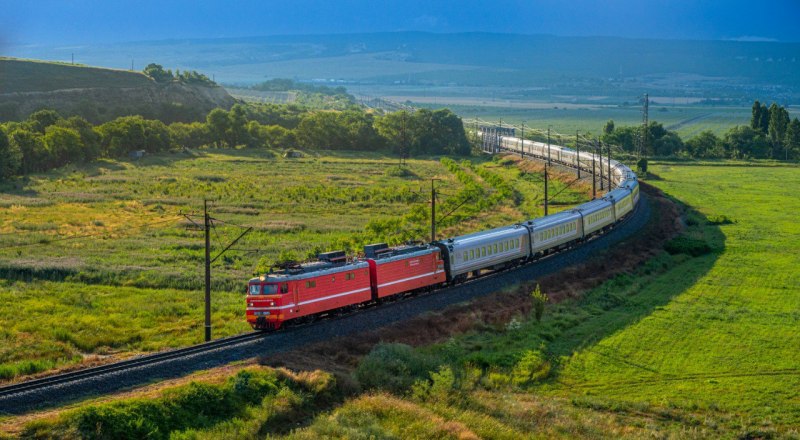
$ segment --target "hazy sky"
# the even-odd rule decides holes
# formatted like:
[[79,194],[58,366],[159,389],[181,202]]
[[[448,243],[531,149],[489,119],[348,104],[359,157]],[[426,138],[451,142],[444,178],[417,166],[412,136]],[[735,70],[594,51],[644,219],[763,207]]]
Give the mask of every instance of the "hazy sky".
[[488,32],[585,36],[590,35],[691,39],[736,39],[800,41],[800,0],[639,0],[530,0],[526,1],[428,0],[334,0],[330,1],[294,0],[195,1],[181,0],[0,0],[0,54],[4,47],[31,44],[77,44],[179,38],[204,38],[289,34],[366,32],[414,30],[438,32],[484,31]]

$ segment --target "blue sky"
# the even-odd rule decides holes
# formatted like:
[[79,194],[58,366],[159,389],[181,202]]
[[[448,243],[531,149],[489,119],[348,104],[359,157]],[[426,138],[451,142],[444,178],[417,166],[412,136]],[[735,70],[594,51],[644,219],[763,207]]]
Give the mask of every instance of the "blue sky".
[[195,1],[183,0],[0,0],[0,47],[33,44],[84,44],[178,38],[206,38],[288,34],[369,32],[413,30],[439,32],[464,32],[471,31],[578,36],[595,35],[634,37],[692,39],[744,39],[800,42],[800,0],[767,0],[762,2],[738,0],[639,0],[536,0],[520,1],[382,0],[328,1],[296,0]]

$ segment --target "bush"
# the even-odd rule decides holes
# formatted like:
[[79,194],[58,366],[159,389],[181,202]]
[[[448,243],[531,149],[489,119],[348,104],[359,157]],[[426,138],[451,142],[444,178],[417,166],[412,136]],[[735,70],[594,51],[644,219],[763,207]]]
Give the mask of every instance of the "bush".
[[428,356],[418,353],[411,347],[404,344],[394,343],[390,344],[379,344],[362,360],[356,370],[356,378],[365,389],[381,389],[400,394],[405,392],[418,380],[428,380],[428,372],[438,367],[436,361]]
[[681,235],[667,242],[664,247],[667,252],[673,255],[680,254],[685,254],[696,257],[710,253],[712,250],[710,245],[703,240],[693,238],[683,235]]
[[538,350],[527,350],[514,367],[512,373],[512,382],[516,385],[521,386],[541,380],[547,377],[550,372],[551,366],[544,356],[542,352]]
[[716,215],[708,218],[706,223],[713,225],[724,225],[731,224],[735,223],[735,220],[725,215]]
[[531,292],[534,314],[537,321],[541,321],[545,307],[545,305],[549,299],[547,295],[541,291],[539,284],[537,283],[535,290]]

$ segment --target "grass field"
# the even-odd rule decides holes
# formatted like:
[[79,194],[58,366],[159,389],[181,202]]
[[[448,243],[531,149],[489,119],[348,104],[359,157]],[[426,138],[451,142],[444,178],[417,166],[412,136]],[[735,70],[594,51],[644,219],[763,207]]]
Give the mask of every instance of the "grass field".
[[[468,119],[476,118],[495,123],[502,119],[504,123],[519,125],[524,121],[527,127],[541,130],[551,126],[553,132],[561,133],[569,137],[574,137],[576,130],[598,136],[609,119],[614,120],[616,126],[627,126],[640,125],[642,121],[641,107],[635,104],[630,106],[594,106],[590,104],[577,104],[556,102],[544,103],[527,103],[523,102],[513,106],[507,102],[487,103],[471,105],[436,104],[432,106],[446,105],[462,117]],[[677,132],[685,141],[707,129],[720,137],[734,125],[746,125],[750,123],[751,108],[733,107],[651,105],[649,119],[661,123],[665,128]],[[429,103],[414,103],[421,106],[433,105]]]
[[[541,186],[531,173],[523,175],[513,162],[446,162],[431,158],[409,161],[406,171],[400,171],[394,158],[368,153],[339,153],[285,160],[273,152],[241,150],[167,154],[149,157],[137,162],[106,161],[80,167],[71,167],[5,184],[0,195],[0,307],[0,379],[115,354],[153,350],[201,341],[203,232],[182,214],[202,213],[202,198],[211,199],[210,210],[215,221],[211,236],[214,256],[247,227],[254,229],[213,266],[215,336],[244,332],[242,291],[249,278],[268,269],[279,257],[305,258],[324,250],[347,249],[352,255],[368,242],[428,239],[430,178],[438,178],[440,218],[466,198],[472,201],[440,221],[440,237],[493,227],[540,215]],[[587,198],[586,187],[567,188],[552,202],[555,209],[564,209]],[[553,182],[553,194],[565,185]]]
[[[352,386],[337,385],[336,398],[321,396],[313,387],[277,407],[271,390],[261,402],[251,402],[245,411],[218,416],[218,424],[188,418],[174,427],[180,438],[258,437],[266,432],[296,438],[342,437],[497,438],[797,438],[800,433],[800,364],[797,359],[800,286],[798,227],[793,214],[800,208],[792,191],[798,187],[798,167],[767,163],[719,162],[661,162],[652,164],[650,182],[687,204],[684,233],[667,244],[667,249],[630,273],[622,274],[575,299],[548,306],[540,323],[531,316],[519,316],[506,323],[454,337],[444,343],[415,349],[395,344],[377,346],[361,363],[353,377],[368,391],[347,399],[341,392],[354,392]],[[130,429],[170,419],[170,414],[119,419],[122,414],[134,415],[152,405],[165,405],[175,412],[192,403],[180,398],[207,385],[179,388],[154,399],[128,400],[82,409],[30,426],[28,431],[78,428],[87,417],[109,429]],[[292,407],[304,426],[289,432],[276,428],[285,418],[274,418]]]

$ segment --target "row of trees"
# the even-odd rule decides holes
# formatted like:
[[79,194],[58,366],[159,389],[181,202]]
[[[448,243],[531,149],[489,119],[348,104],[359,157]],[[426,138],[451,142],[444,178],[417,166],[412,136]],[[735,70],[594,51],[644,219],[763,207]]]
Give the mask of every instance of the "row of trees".
[[[667,130],[659,122],[650,122],[647,132],[648,140],[648,147],[644,154],[650,156],[684,156],[698,158],[713,158],[800,159],[800,122],[797,118],[791,119],[786,109],[773,103],[770,107],[755,101],[750,125],[741,125],[733,127],[720,137],[710,131],[704,131],[684,142],[677,133]],[[615,127],[614,121],[607,121],[601,137],[602,141],[621,146],[625,152],[633,153],[637,152],[642,132],[642,126]]]
[[186,70],[182,72],[180,70],[176,70],[175,74],[169,69],[164,69],[162,65],[151,63],[146,66],[143,70],[144,74],[150,77],[157,82],[164,83],[176,81],[189,84],[198,84],[210,86],[216,85],[216,83],[203,74],[193,70]]
[[165,124],[161,121],[144,119],[140,116],[126,116],[95,126],[78,116],[63,118],[53,110],[43,110],[33,113],[26,121],[0,124],[0,180],[19,174],[44,171],[72,163],[85,162],[104,157],[123,157],[132,151],[141,150],[152,153],[178,147],[201,148],[301,148],[339,150],[376,150],[405,151],[411,154],[469,154],[470,147],[460,118],[448,110],[420,110],[413,113],[403,112],[379,116],[360,110],[334,111],[308,111],[296,106],[235,104],[231,110],[215,109],[208,114],[205,122]]

